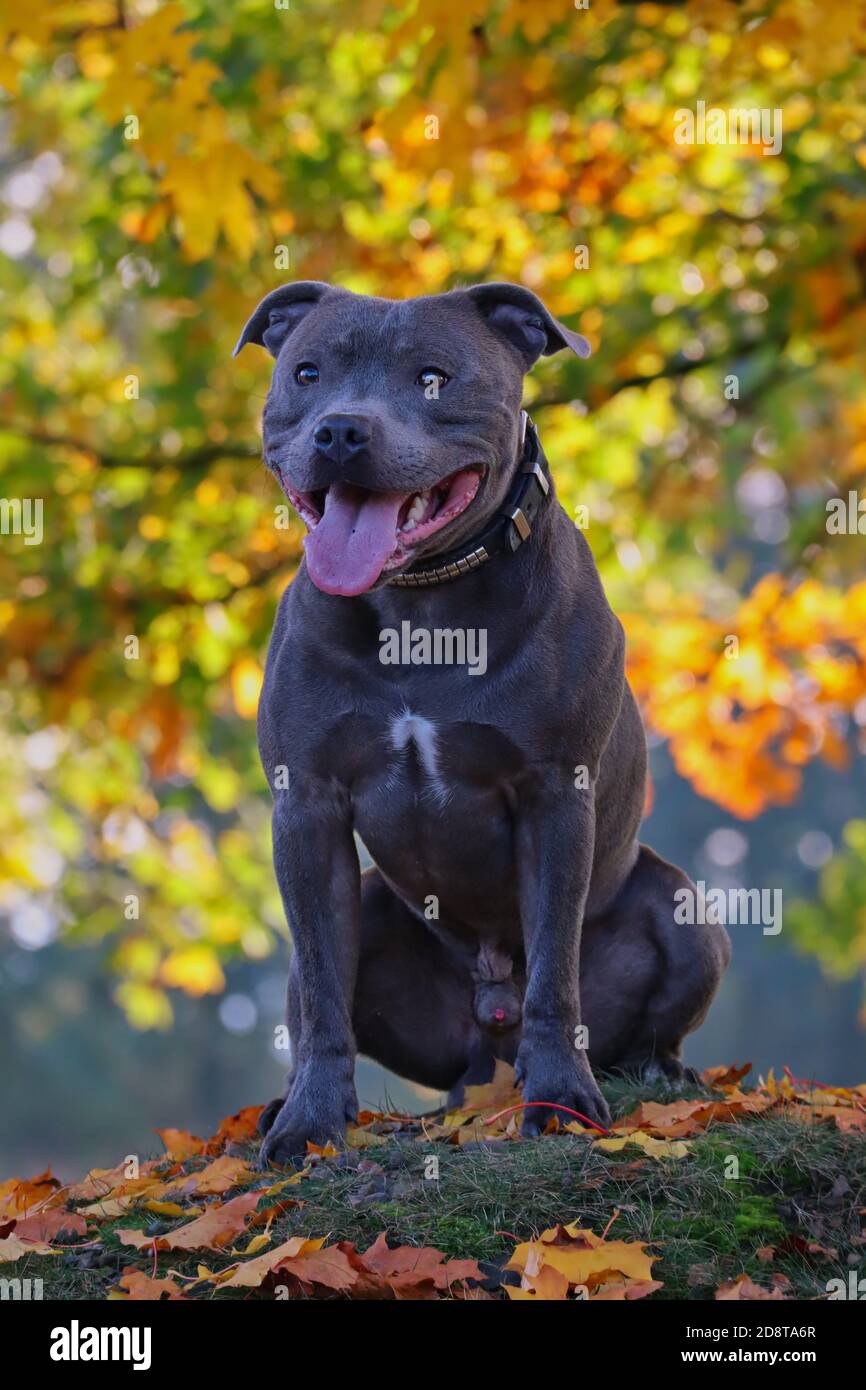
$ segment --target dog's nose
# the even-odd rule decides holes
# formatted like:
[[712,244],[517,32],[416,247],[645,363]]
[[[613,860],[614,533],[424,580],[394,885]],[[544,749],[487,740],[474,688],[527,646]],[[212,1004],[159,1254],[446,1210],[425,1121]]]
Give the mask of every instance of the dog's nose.
[[505,1011],[501,1008],[497,1008],[495,1011],[495,1019],[500,1022],[505,1019]]
[[338,465],[355,458],[369,448],[372,437],[372,429],[368,420],[363,416],[350,414],[332,414],[322,418],[314,432],[314,442],[318,453],[327,460]]

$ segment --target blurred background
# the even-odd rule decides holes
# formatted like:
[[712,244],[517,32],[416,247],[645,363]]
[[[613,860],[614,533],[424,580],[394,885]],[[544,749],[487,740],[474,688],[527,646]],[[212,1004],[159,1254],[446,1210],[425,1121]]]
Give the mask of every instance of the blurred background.
[[[258,423],[270,371],[265,353],[229,354],[245,318],[265,292],[292,278],[329,279],[357,291],[402,297],[492,278],[522,282],[593,343],[592,359],[540,363],[526,387],[564,505],[581,521],[629,640],[629,669],[651,740],[652,797],[643,837],[709,885],[783,890],[783,932],[733,926],[734,961],[707,1023],[686,1049],[695,1066],[739,1061],[844,1085],[866,1080],[863,987],[866,947],[866,515],[856,523],[866,461],[866,26],[862,9],[802,0],[573,5],[569,0],[307,3],[87,0],[20,11],[0,3],[0,620],[0,1177],[50,1164],[63,1178],[156,1147],[155,1124],[209,1133],[224,1114],[278,1093],[285,1061],[273,1048],[290,946],[269,863],[269,797],[255,749],[254,719],[274,605],[298,562],[302,533],[259,461]],[[678,112],[698,105],[776,112],[783,145],[677,143]],[[361,1062],[361,1103],[429,1106],[419,1090]],[[41,544],[13,524],[22,499],[43,499]],[[827,529],[830,499],[844,499],[847,527]]]

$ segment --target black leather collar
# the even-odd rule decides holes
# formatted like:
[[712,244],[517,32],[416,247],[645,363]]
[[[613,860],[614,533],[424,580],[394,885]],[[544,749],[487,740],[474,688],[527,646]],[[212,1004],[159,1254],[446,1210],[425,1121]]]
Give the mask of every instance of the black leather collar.
[[521,411],[521,461],[515,481],[504,502],[486,528],[456,551],[444,556],[431,557],[428,563],[423,562],[389,578],[388,583],[393,586],[409,588],[428,587],[456,579],[481,567],[493,556],[502,551],[512,553],[530,538],[533,521],[550,492],[550,480],[546,461],[535,427],[525,411]]

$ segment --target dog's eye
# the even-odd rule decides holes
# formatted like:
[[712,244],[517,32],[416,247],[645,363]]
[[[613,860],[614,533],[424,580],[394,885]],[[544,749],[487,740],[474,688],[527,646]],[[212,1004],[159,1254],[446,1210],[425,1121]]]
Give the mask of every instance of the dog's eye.
[[318,384],[319,380],[319,369],[315,364],[309,363],[301,363],[295,370],[295,380],[301,385],[309,385]]
[[445,386],[450,379],[446,373],[438,369],[430,367],[422,370],[416,379],[416,384],[428,390],[435,382],[439,390]]

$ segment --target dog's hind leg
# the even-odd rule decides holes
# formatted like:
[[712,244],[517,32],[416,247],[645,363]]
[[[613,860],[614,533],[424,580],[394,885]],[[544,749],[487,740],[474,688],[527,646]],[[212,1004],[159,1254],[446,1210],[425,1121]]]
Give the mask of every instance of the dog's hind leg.
[[602,1070],[628,1072],[676,1083],[694,1077],[681,1063],[682,1039],[702,1023],[730,957],[730,942],[723,926],[711,924],[682,925],[675,921],[678,891],[697,892],[686,874],[643,845],[633,869],[610,909],[585,929],[581,963],[581,992],[589,1028],[589,1049],[592,1065]]
[[438,1090],[450,1090],[468,1068],[478,1029],[472,1014],[473,982],[467,961],[449,951],[435,934],[395,895],[375,868],[363,874],[361,944],[353,1013],[353,1025],[359,1051],[404,1078]]

